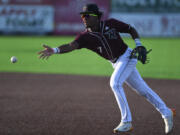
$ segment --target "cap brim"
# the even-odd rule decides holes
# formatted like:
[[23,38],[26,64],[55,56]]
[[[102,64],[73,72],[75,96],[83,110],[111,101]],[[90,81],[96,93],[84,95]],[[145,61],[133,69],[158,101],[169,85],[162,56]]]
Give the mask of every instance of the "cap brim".
[[80,14],[92,14],[93,13],[94,15],[94,12],[90,12],[89,11],[85,12],[80,12]]

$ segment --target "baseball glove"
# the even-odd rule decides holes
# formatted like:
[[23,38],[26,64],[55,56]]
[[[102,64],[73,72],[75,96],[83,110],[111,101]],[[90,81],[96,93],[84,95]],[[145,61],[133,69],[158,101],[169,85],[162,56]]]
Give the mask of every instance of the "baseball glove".
[[142,64],[145,64],[149,62],[149,60],[147,58],[147,54],[153,50],[151,48],[148,52],[147,49],[143,46],[137,46],[137,47],[133,49],[131,53],[130,58],[136,58],[140,61],[141,61]]

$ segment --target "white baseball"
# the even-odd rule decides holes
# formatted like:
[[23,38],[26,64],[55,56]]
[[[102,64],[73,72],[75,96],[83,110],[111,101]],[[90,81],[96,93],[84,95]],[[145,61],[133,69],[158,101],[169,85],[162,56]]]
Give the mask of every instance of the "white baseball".
[[17,58],[14,56],[12,56],[10,60],[11,60],[12,63],[16,63],[17,62]]

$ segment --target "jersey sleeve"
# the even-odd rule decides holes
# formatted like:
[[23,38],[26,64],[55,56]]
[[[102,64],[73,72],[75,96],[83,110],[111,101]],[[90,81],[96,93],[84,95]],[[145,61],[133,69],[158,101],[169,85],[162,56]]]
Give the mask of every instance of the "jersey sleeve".
[[114,19],[110,19],[106,21],[106,25],[112,28],[115,28],[118,32],[125,33],[129,33],[129,31],[131,27],[130,25],[121,21]]
[[86,48],[86,47],[88,44],[88,42],[86,42],[90,39],[89,38],[87,33],[81,33],[77,35],[74,41],[78,43],[78,45],[79,45],[77,49]]

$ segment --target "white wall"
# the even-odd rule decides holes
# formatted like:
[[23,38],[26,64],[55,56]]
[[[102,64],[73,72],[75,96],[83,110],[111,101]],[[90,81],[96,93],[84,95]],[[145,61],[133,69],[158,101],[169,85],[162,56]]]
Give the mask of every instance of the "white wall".
[[170,36],[180,36],[180,14],[176,13],[172,13],[168,14],[169,13],[163,14],[145,13],[146,14],[134,13],[111,13],[110,16],[110,18],[115,18],[119,20],[123,21],[130,24],[135,27],[141,36],[158,36],[163,37]]

